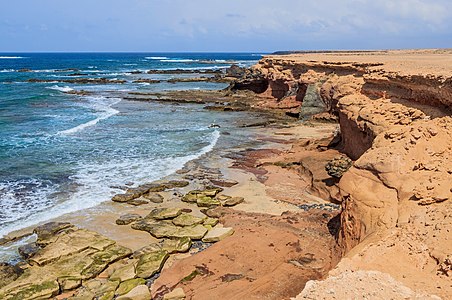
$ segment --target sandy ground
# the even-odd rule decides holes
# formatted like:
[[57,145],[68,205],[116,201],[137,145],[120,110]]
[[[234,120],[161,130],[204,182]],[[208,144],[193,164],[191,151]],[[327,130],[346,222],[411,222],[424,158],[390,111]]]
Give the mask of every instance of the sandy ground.
[[428,74],[447,77],[452,76],[452,49],[428,49],[424,50],[401,50],[379,51],[351,52],[352,51],[336,52],[321,52],[315,53],[293,54],[281,56],[267,56],[273,58],[279,58],[285,60],[291,60],[295,62],[311,62],[348,63],[370,63],[379,64],[368,68],[376,70],[381,69],[391,72],[396,72],[402,75]]

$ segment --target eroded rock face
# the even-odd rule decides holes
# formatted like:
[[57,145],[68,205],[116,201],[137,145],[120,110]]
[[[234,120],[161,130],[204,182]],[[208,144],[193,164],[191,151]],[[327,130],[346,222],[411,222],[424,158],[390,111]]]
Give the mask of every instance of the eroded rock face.
[[[350,56],[322,54],[309,54],[290,57],[267,56],[255,67],[263,78],[273,82],[268,86],[303,84],[309,86],[302,98],[319,99],[325,104],[324,110],[339,117],[341,140],[340,149],[356,163],[345,173],[348,163],[330,165],[331,175],[340,178],[339,187],[343,210],[339,241],[345,252],[373,233],[393,228],[406,217],[401,216],[407,204],[414,202],[423,205],[447,202],[452,196],[451,188],[452,176],[450,161],[444,157],[450,157],[452,146],[451,116],[452,100],[452,72],[449,66],[431,67],[416,58],[411,58],[412,53],[404,53],[403,57],[397,56],[402,62],[396,64],[385,60],[380,52],[370,55]],[[272,99],[262,100],[262,106],[273,105]]]

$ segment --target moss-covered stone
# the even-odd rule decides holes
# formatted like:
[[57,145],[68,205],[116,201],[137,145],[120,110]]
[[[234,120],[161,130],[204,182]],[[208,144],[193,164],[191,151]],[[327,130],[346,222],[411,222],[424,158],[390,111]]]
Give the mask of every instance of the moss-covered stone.
[[82,271],[82,275],[86,278],[92,278],[100,273],[111,263],[118,260],[126,257],[132,254],[131,250],[125,247],[115,244],[102,251],[94,253],[91,257],[93,261],[87,268]]
[[176,233],[174,233],[173,237],[182,238],[187,237],[193,240],[197,240],[202,239],[207,232],[208,230],[202,225],[197,225],[193,226],[179,227],[179,228]]
[[179,216],[172,220],[173,224],[177,225],[178,226],[191,226],[195,225],[200,224],[202,223],[204,219],[199,217],[194,216],[190,214],[184,213],[183,213],[179,215]]
[[118,295],[122,295],[126,294],[132,290],[134,288],[139,285],[145,284],[145,279],[141,278],[136,278],[134,279],[130,279],[120,283],[119,287],[117,288],[116,293]]
[[202,197],[197,199],[197,205],[200,207],[212,207],[221,205],[221,203],[219,200],[209,197]]
[[174,253],[180,253],[187,252],[190,248],[192,244],[191,238],[187,237],[183,237],[181,238],[169,239],[165,239],[162,244],[162,249],[167,251],[167,252],[171,254]]
[[136,269],[136,275],[141,278],[146,279],[152,276],[160,271],[165,263],[169,256],[168,252],[164,250],[158,251],[145,254],[140,257]]
[[151,211],[145,218],[148,219],[153,219],[160,220],[171,219],[176,217],[180,215],[182,212],[180,208],[176,208],[172,207],[173,208],[158,208]]
[[204,219],[203,224],[203,225],[207,226],[211,226],[212,227],[218,224],[219,220],[216,218],[214,218],[208,217]]

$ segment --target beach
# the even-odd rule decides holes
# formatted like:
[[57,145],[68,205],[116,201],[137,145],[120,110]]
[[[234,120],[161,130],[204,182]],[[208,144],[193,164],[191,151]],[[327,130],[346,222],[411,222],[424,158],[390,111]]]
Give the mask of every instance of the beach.
[[[402,51],[298,53],[266,56],[250,68],[229,68],[214,80],[214,84],[227,83],[223,89],[108,91],[109,97],[124,99],[111,107],[125,113],[119,106],[130,106],[135,110],[158,109],[175,122],[184,122],[187,114],[201,124],[192,135],[199,140],[192,155],[184,155],[180,163],[170,158],[156,180],[126,180],[107,191],[107,200],[25,226],[4,236],[1,242],[5,259],[19,264],[3,264],[0,270],[5,275],[0,284],[0,295],[6,299],[193,299],[344,299],[365,295],[371,298],[404,298],[447,299],[452,293],[450,282],[450,192],[450,136],[451,50]],[[195,73],[177,82],[181,84],[205,84],[204,74]],[[147,74],[173,72],[181,76],[182,70],[148,71]],[[193,132],[187,130],[174,138],[179,140]],[[183,155],[192,148],[180,148]],[[86,91],[78,88],[79,98]],[[146,130],[139,126],[135,133]],[[197,137],[199,131],[207,134]]]

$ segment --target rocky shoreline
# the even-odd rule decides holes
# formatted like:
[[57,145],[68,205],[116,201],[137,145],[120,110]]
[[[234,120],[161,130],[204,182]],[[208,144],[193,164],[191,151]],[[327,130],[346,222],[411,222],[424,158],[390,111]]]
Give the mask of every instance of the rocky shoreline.
[[[452,68],[452,52],[444,50],[430,51],[343,53],[306,53],[266,57],[250,70],[230,70],[235,77],[227,90],[154,93],[128,93],[124,98],[133,101],[156,101],[170,103],[196,103],[212,110],[261,112],[263,120],[245,120],[239,128],[253,132],[256,141],[248,147],[215,150],[192,162],[164,180],[135,187],[124,187],[124,193],[116,195],[94,213],[66,216],[32,229],[37,240],[18,249],[23,261],[16,265],[1,264],[0,298],[5,299],[226,299],[325,299],[363,297],[384,298],[446,299],[452,295],[451,276],[451,171],[447,158],[451,156],[450,107]],[[12,243],[19,235],[2,240],[3,244]]]

